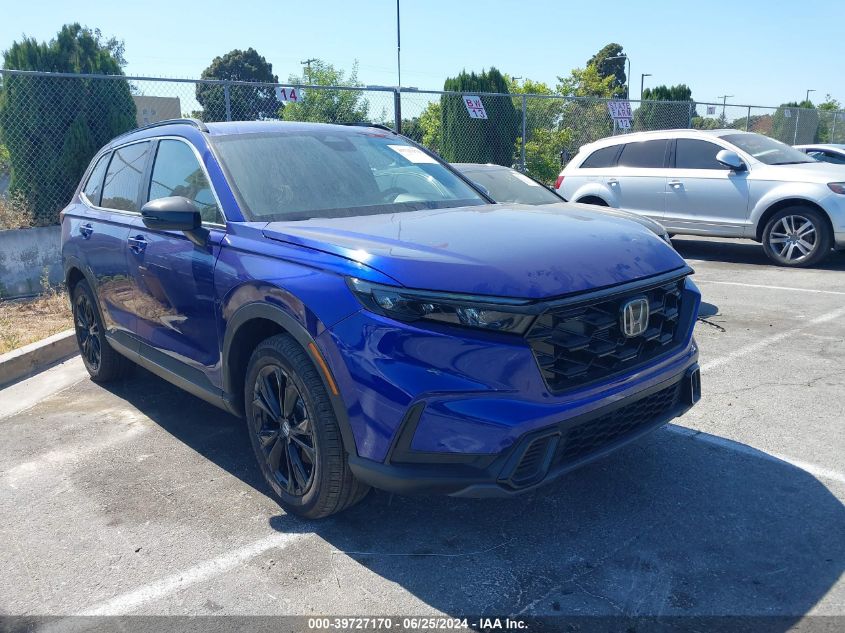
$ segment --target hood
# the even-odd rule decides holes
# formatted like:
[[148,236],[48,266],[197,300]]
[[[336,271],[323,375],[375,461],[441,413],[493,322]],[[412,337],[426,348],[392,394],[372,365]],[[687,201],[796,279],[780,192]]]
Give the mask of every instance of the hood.
[[603,215],[626,219],[637,223],[641,225],[661,237],[666,234],[666,230],[664,226],[656,221],[644,216],[617,208],[596,206],[594,205],[586,205],[579,203],[568,203],[566,204],[577,206],[578,209],[583,209],[590,212],[599,213]]
[[832,182],[845,182],[845,165],[838,165],[831,163],[817,162],[788,165],[769,165],[759,164],[753,168],[751,173],[755,179],[817,183],[826,184]]
[[686,263],[672,248],[638,223],[579,207],[512,205],[484,205],[478,206],[342,218],[270,223],[263,229],[266,237],[338,255],[367,265],[394,279],[405,287],[461,293],[536,299],[551,297],[619,284],[680,268]]

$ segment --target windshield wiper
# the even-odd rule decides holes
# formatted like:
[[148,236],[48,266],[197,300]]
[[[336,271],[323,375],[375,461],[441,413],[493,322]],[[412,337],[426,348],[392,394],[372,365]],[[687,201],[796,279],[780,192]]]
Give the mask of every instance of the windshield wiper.
[[819,161],[807,160],[802,160],[800,161],[786,161],[770,163],[772,165],[782,165],[801,164],[805,164],[809,163],[818,162]]

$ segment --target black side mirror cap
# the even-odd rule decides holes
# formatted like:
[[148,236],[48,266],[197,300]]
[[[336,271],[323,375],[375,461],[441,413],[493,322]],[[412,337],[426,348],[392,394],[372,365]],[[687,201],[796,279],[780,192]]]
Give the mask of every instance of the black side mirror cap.
[[156,230],[194,231],[201,228],[202,220],[199,210],[190,199],[179,196],[174,196],[156,199],[147,203],[141,209],[142,221],[146,227]]

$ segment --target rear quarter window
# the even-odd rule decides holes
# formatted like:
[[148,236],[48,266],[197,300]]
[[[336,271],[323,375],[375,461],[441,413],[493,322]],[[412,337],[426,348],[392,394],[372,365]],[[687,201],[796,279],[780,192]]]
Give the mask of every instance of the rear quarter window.
[[99,206],[105,172],[110,158],[110,152],[100,157],[93,168],[83,189],[83,193],[89,202],[95,206]]
[[619,145],[610,146],[598,149],[591,153],[581,164],[579,168],[606,168],[615,166],[620,147]]

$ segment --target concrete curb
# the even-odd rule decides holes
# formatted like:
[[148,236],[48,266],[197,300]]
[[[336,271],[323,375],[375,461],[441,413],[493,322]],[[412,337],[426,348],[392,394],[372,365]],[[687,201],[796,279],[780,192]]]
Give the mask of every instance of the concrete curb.
[[40,372],[54,364],[78,354],[78,349],[74,329],[69,329],[44,339],[7,353],[0,356],[0,388],[7,386],[24,378]]

